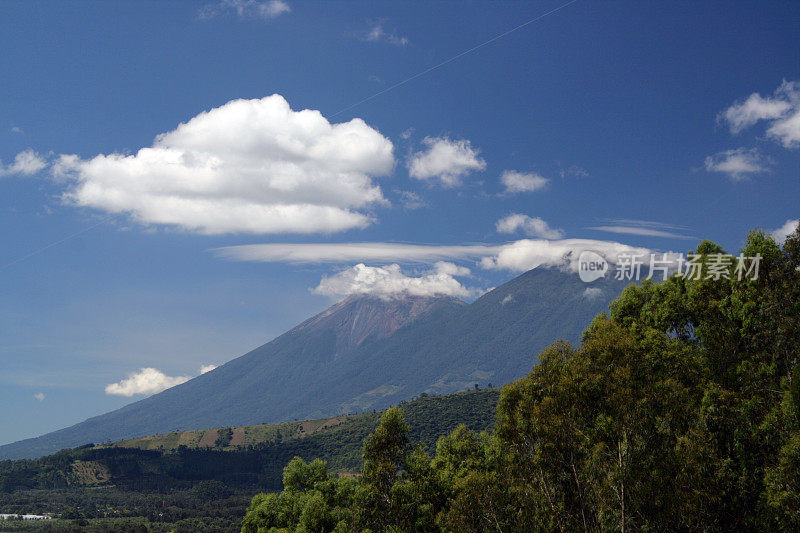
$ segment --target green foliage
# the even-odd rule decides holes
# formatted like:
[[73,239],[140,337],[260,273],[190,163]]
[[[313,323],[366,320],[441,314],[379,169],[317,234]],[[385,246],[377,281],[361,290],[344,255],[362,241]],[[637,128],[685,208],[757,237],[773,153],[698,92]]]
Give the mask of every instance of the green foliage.
[[216,430],[218,435],[215,441],[214,446],[219,448],[223,448],[228,446],[233,436],[233,431],[231,427],[227,427]]
[[[322,479],[322,461],[310,461],[319,456],[327,461],[325,472],[358,472],[362,466],[363,443],[379,423],[381,413],[365,413],[350,417],[342,424],[306,434],[288,434],[287,426],[298,427],[298,423],[276,425],[283,437],[277,438],[278,430],[270,426],[257,427],[257,434],[274,435],[253,446],[220,449],[181,447],[174,452],[110,446],[97,447],[85,446],[35,460],[0,461],[0,508],[3,512],[66,515],[89,522],[81,531],[133,531],[125,528],[145,524],[149,531],[238,531],[247,503],[254,491],[278,491],[285,483],[299,492]],[[437,439],[463,423],[476,431],[492,427],[499,390],[482,390],[443,396],[427,396],[401,404],[399,408],[413,427],[407,434],[410,445],[419,445],[432,452]],[[336,497],[342,500],[355,480],[342,478],[333,485],[344,492]],[[55,520],[50,523],[54,531],[71,531],[73,521]],[[101,482],[85,473],[93,468],[109,473],[108,479]],[[283,464],[292,461],[289,479],[282,477]],[[307,470],[299,469],[296,455],[310,462]],[[28,531],[33,526],[14,523],[14,531]],[[323,425],[320,420],[305,426]],[[305,517],[312,519],[310,509]],[[111,519],[104,516],[125,517]]]
[[[800,385],[800,234],[791,235],[782,248],[761,231],[751,232],[742,251],[745,256],[762,256],[758,280],[720,279],[716,280],[673,277],[661,284],[649,282],[627,288],[604,315],[598,316],[586,330],[580,347],[559,341],[540,354],[540,362],[527,377],[503,388],[493,435],[478,434],[463,426],[439,439],[434,458],[408,445],[408,427],[399,410],[386,411],[378,428],[365,443],[362,476],[348,496],[341,522],[323,519],[332,505],[316,485],[253,500],[262,514],[279,509],[313,505],[315,522],[291,519],[275,527],[251,509],[244,522],[255,532],[283,526],[289,531],[334,531],[550,531],[797,531],[800,527]],[[707,240],[696,249],[702,260],[724,250]]]
[[291,461],[284,470],[284,476],[286,487],[281,494],[258,494],[252,500],[242,524],[242,532],[253,533],[264,531],[348,531],[343,526],[353,521],[353,509],[349,504],[354,498],[356,484],[355,480],[344,478],[337,478],[328,471],[326,463],[317,459],[309,464],[298,457]]

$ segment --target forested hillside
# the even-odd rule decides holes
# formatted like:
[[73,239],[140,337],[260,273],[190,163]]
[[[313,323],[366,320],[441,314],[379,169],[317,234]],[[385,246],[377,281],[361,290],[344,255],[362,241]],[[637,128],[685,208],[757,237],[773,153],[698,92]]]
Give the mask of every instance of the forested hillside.
[[[414,424],[395,409],[388,410],[364,447],[360,480],[331,477],[325,462],[295,459],[285,468],[282,493],[254,496],[241,531],[376,531],[800,531],[800,232],[793,233],[782,248],[761,231],[751,233],[741,253],[748,257],[761,256],[758,280],[737,279],[733,264],[716,276],[693,279],[676,275],[663,282],[631,286],[587,328],[579,345],[557,342],[541,353],[540,362],[528,376],[503,389],[492,435],[461,427],[439,440],[433,457],[408,439]],[[704,268],[725,252],[707,240],[696,249]]]
[[[233,447],[229,441],[212,442],[210,446],[163,446],[168,443],[194,440],[194,432],[171,434],[100,446],[89,445],[34,460],[0,461],[0,511],[6,513],[50,513],[91,522],[107,516],[129,517],[128,524],[141,523],[154,530],[161,530],[155,524],[170,524],[181,531],[196,531],[202,522],[202,531],[237,530],[250,495],[256,490],[277,491],[282,489],[282,467],[296,455],[308,460],[318,457],[326,459],[332,472],[359,472],[362,462],[361,449],[366,437],[377,428],[381,412],[372,412],[348,417],[334,426],[325,426],[326,420],[297,422],[241,428],[260,440]],[[483,389],[443,396],[425,396],[403,404],[399,407],[415,428],[410,434],[411,440],[432,452],[438,438],[463,423],[477,431],[490,429],[494,422],[499,389]],[[109,531],[122,527],[117,522]],[[217,436],[226,432],[213,430]],[[303,427],[315,430],[300,431]]]

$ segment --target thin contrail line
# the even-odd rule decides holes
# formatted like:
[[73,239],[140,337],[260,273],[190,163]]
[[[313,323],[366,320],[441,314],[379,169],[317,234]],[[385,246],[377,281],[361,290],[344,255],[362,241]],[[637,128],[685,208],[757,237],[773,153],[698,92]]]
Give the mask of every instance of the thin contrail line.
[[20,257],[15,260],[0,267],[0,271],[4,270],[9,267],[13,266],[27,259],[51,248],[89,231],[97,227],[110,220],[115,215],[111,215],[88,227],[60,239]]
[[542,19],[568,6],[577,2],[579,0],[572,0],[554,9],[536,17],[469,49],[439,63],[395,84],[334,113],[330,117],[336,116],[373,99],[433,71],[504,37],[518,30]]

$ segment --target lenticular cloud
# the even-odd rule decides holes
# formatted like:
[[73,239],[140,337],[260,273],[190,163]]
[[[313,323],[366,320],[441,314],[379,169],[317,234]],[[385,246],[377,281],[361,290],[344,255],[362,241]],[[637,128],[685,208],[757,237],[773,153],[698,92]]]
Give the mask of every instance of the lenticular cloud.
[[61,155],[54,168],[54,174],[70,183],[65,199],[72,203],[113,213],[126,213],[143,224],[172,226],[205,234],[238,233],[328,233],[366,226],[373,221],[365,208],[385,202],[380,188],[372,179],[390,173],[394,165],[393,144],[359,118],[333,125],[317,110],[294,111],[283,97],[277,94],[260,99],[231,101],[222,106],[200,114],[173,130],[157,136],[152,146],[143,148],[134,154],[111,153],[83,159],[75,155]]

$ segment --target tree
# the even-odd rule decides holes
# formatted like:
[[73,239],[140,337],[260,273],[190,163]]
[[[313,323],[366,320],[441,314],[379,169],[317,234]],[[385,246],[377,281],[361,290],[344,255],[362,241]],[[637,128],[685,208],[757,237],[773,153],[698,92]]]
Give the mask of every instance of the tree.
[[[578,347],[559,340],[540,354],[538,365],[524,378],[503,388],[493,435],[479,435],[462,426],[439,439],[434,459],[409,445],[408,428],[399,409],[388,409],[364,446],[362,479],[336,490],[344,496],[332,499],[328,471],[295,459],[287,469],[284,493],[254,498],[248,518],[263,510],[259,524],[285,524],[288,529],[394,531],[678,531],[797,531],[800,524],[800,342],[800,230],[789,237],[782,247],[762,231],[751,232],[740,254],[761,259],[758,279],[739,279],[733,265],[717,279],[673,276],[661,284],[649,281],[628,287],[586,330]],[[702,265],[725,250],[706,240],[695,250]],[[353,511],[334,514],[336,507]]]

